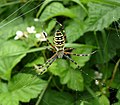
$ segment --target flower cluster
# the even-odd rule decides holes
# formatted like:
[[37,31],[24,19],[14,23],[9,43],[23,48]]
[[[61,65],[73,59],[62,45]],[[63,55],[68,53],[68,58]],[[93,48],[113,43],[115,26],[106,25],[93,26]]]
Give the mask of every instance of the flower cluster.
[[97,71],[94,72],[95,76],[95,84],[98,85],[99,85],[100,81],[98,80],[102,79],[103,75],[103,74]]
[[47,40],[43,34],[43,32],[39,33],[36,33],[35,37],[40,41],[47,41]]
[[16,37],[15,35],[14,40],[17,40],[25,36],[26,37],[29,37],[27,35],[23,35],[25,34],[23,32],[18,30],[16,33]]
[[95,76],[95,79],[102,79],[103,74],[97,71],[94,72]]
[[35,38],[36,37],[38,41],[46,41],[46,39],[44,35],[43,36],[43,32],[39,33],[37,33],[34,26],[30,26],[32,27],[27,27],[25,32],[18,30],[16,33],[16,37],[15,35],[14,40],[16,40],[24,38],[28,38],[29,34],[35,34]]
[[36,33],[36,31],[34,26],[30,26],[32,27],[27,27],[26,29],[28,33],[33,34],[31,33]]
[[28,38],[28,34],[36,33],[35,28],[34,26],[30,26],[32,27],[27,27],[26,30],[28,31],[24,32],[19,30],[16,32],[16,36],[13,38],[16,40],[23,38],[23,37]]

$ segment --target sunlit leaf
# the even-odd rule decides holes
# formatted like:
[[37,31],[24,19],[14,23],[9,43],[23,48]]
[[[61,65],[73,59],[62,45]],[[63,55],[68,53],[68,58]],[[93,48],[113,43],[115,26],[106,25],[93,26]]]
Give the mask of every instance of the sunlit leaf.
[[60,15],[65,16],[72,18],[74,17],[74,15],[69,9],[64,7],[61,3],[57,2],[52,2],[54,3],[49,4],[45,9],[43,13],[42,13],[40,17],[40,21],[45,21],[53,17],[58,16],[62,16]]
[[72,89],[78,91],[83,91],[84,87],[84,86],[83,82],[84,84],[83,78],[80,71],[72,69],[73,68],[70,68],[67,73],[66,76],[62,77],[61,79],[61,83],[63,83],[67,80],[65,80],[67,75],[68,79],[69,78],[67,82],[67,86]]
[[67,40],[69,43],[73,42],[79,38],[81,37],[79,36],[82,36],[84,32],[85,27],[85,23],[82,21],[72,21],[70,22],[69,23],[69,24],[66,28],[66,30],[65,28]]
[[87,26],[87,31],[94,31],[103,30],[103,29],[108,27],[113,21],[117,21],[120,17],[120,12],[119,14],[120,7],[116,6],[115,8],[113,5],[113,7],[105,5],[98,4],[92,3],[90,3],[88,4],[89,8],[89,16],[86,22]]
[[19,62],[20,62],[20,60],[27,54],[23,53],[25,54],[13,55],[12,57],[12,54],[15,54],[23,51],[27,51],[27,47],[26,49],[23,45],[22,47],[18,41],[17,43],[14,41],[6,41],[8,42],[4,42],[1,47],[0,50],[0,76],[5,79],[9,80],[11,75],[12,68]]
[[[81,11],[82,9],[87,13],[88,13],[87,10],[81,2],[80,0],[70,0],[80,5],[80,8],[82,8]],[[80,15],[83,16],[85,15]]]
[[55,75],[60,76],[61,78],[61,76],[66,74],[66,72],[68,69],[69,68],[68,65],[67,61],[66,61],[63,59],[57,59],[50,67],[49,69],[50,71],[51,72]]
[[38,18],[42,11],[45,7],[47,5],[54,0],[45,0],[42,4],[41,2],[42,5],[38,12],[37,11],[36,17]]
[[[14,37],[16,33],[16,31],[20,30],[21,31],[26,31],[26,29],[30,24],[31,22],[33,24],[34,21],[33,18],[31,18],[23,21],[23,20],[24,19],[20,18],[18,19],[17,19],[13,21],[12,20],[6,21],[5,22],[0,24],[0,37],[4,39],[5,40],[9,38]],[[30,21],[28,25],[27,21],[29,20]]]
[[[29,102],[31,98],[35,98],[37,97],[39,93],[41,93],[44,88],[46,87],[47,83],[47,82],[40,79],[36,77],[34,77],[30,74],[25,74],[19,73],[19,74],[14,76],[11,80],[10,82],[9,80],[8,86],[2,83],[1,84],[3,85],[0,85],[1,86],[0,89],[1,87],[0,96],[0,104],[3,105],[18,105],[19,103],[19,101],[24,102]],[[4,87],[7,89],[6,91],[4,88]]]
[[118,0],[81,0],[82,3],[86,3],[86,4],[90,2],[94,2],[100,4],[104,4],[102,5],[106,4],[110,6],[120,6],[120,1]]
[[46,30],[47,33],[50,33],[53,28],[55,27],[56,21],[55,19],[50,21]]
[[[80,6],[73,6],[70,10],[74,13],[76,17],[75,18],[79,20],[84,20],[84,19],[87,15],[87,14],[84,9]],[[78,1],[79,1],[80,0],[78,0]]]

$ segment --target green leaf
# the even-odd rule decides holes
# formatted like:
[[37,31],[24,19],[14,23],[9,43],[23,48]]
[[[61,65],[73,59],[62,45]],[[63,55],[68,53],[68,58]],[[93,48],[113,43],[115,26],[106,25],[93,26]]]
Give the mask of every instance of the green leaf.
[[112,6],[120,6],[120,1],[118,0],[81,0],[81,2],[86,3],[93,2],[104,5],[106,4]]
[[[83,71],[81,71],[84,78],[84,86],[91,86],[91,84],[94,80],[95,83],[95,77],[94,79],[95,75],[95,70],[92,69],[88,66],[89,67],[85,66],[82,70]],[[90,66],[91,66],[91,65],[90,64]]]
[[[89,91],[87,88],[87,91],[84,91],[79,93],[79,97],[77,97],[76,105],[83,105],[81,104],[86,105],[100,105],[99,102],[98,98],[94,92],[93,93],[92,89],[89,88]],[[92,91],[92,94],[89,92]]]
[[[117,88],[118,90],[117,90],[116,98],[118,99],[118,103],[120,103],[120,85],[117,86]],[[118,74],[119,75],[119,74]],[[118,80],[117,81],[118,81]],[[119,105],[119,104],[118,105]]]
[[28,63],[29,64],[24,65],[27,67],[33,67],[36,63],[36,65],[41,64],[45,63],[44,62],[44,58],[42,57],[38,57],[37,59],[33,61]]
[[55,76],[56,75],[60,77],[60,82],[63,84],[67,84],[68,87],[74,90],[81,91],[82,91],[84,86],[83,83],[83,78],[80,71],[74,70],[71,68],[69,66],[66,60],[62,59],[57,59],[51,66],[49,69],[51,73],[52,72]]
[[66,79],[67,76],[69,78],[67,82],[67,86],[71,89],[75,90],[76,91],[83,91],[84,87],[84,83],[83,78],[80,71],[72,69],[73,68],[70,68],[67,73],[66,76],[65,76],[61,78],[61,82],[62,84],[65,83]]
[[64,7],[61,3],[57,2],[52,2],[54,3],[51,3],[47,6],[43,12],[40,17],[40,21],[45,21],[52,18],[53,17],[58,16],[62,16],[60,15],[65,16],[71,18],[75,17],[74,16],[74,15],[69,9]]
[[113,6],[111,6],[99,4],[93,3],[88,3],[89,9],[89,16],[87,20],[86,19],[87,29],[86,31],[94,31],[103,30],[103,29],[108,27],[113,21],[117,21],[120,17],[120,11],[119,13],[120,7],[116,6],[111,7]]
[[[46,87],[47,83],[47,82],[40,79],[36,77],[32,77],[34,76],[30,74],[19,73],[19,74],[14,76],[11,80],[10,82],[9,80],[8,86],[5,88],[8,88],[7,91],[0,91],[0,104],[3,105],[18,105],[19,103],[19,101],[24,102],[28,102],[31,100],[29,99],[35,98],[37,97],[39,93],[41,93],[44,88]],[[5,87],[0,85],[1,86],[0,88],[2,88]]]
[[74,5],[76,6],[72,6],[72,8],[70,10],[74,13],[76,17],[75,17],[78,21],[83,20],[84,20],[84,19],[87,15],[85,11],[82,7],[78,5],[79,6]]
[[84,105],[84,101],[83,100],[80,104],[80,105]]
[[88,45],[75,43],[67,43],[66,42],[65,47],[76,48],[81,48],[79,49],[84,48],[91,48],[89,49],[93,48],[91,49],[97,49],[97,47],[95,46]]
[[113,104],[115,105],[120,105],[120,101],[115,103]]
[[[24,19],[20,18],[16,20],[12,19],[14,20],[4,21],[4,23],[1,23],[0,26],[0,37],[4,39],[5,40],[14,36],[15,36],[16,32],[16,31],[21,30],[22,31],[26,31],[26,27],[28,26],[27,21],[29,19],[27,19],[23,21],[23,20]],[[34,18],[30,19],[33,20],[33,19]],[[30,20],[29,24],[31,22]],[[7,28],[7,32],[6,30]]]
[[0,82],[0,93],[4,92],[8,92],[8,85],[5,83]]
[[[71,58],[77,62],[80,66],[81,67],[83,67],[85,64],[90,58],[90,56],[78,56],[72,55]],[[92,52],[92,48],[77,48],[73,50],[72,53],[77,54],[90,54]],[[76,68],[76,65],[75,64],[71,62],[71,64],[70,65],[74,68]],[[93,54],[92,56],[94,56]]]
[[56,20],[54,19],[50,21],[46,30],[47,33],[50,33],[53,28],[54,28],[56,24]]
[[[106,39],[105,37],[105,43],[103,40],[101,36],[99,34],[97,39],[99,43],[100,50],[97,50],[100,52],[96,53],[96,62],[99,63],[105,62],[103,63],[107,62],[111,59],[117,54],[116,51],[116,50],[120,48],[120,40],[118,34],[119,36],[120,32],[116,31],[118,30],[113,31],[115,30],[110,30],[106,32],[106,37],[105,35]],[[102,53],[102,57],[101,59],[100,53]],[[88,37],[91,38],[93,37]],[[109,35],[108,33],[109,31]]]
[[79,20],[79,22],[77,19],[76,21],[72,21],[68,23],[70,24],[65,28],[67,40],[69,43],[73,42],[79,38],[84,34],[85,24],[84,22]]
[[[82,11],[82,9],[88,14],[87,10],[81,2],[80,0],[70,0],[80,5],[79,7],[80,7]],[[82,14],[81,16],[83,16]]]
[[67,71],[69,67],[67,66],[69,66],[67,62],[68,61],[66,61],[63,59],[57,59],[50,67],[49,69],[50,71],[51,72],[55,75],[60,76],[60,77],[64,75],[66,75],[66,71]]
[[45,7],[47,5],[54,0],[45,0],[37,13],[36,15],[37,19]]
[[3,43],[2,44],[0,50],[0,66],[1,64],[0,69],[0,77],[4,79],[9,80],[11,75],[12,68],[19,62],[20,62],[20,60],[27,54],[23,53],[25,54],[17,54],[20,52],[25,51],[23,52],[27,51],[27,47],[26,49],[24,46],[23,47],[21,42],[20,44],[18,40],[18,42],[14,41],[7,41]]
[[43,98],[43,100],[41,104],[39,105],[49,105],[47,104],[52,105],[62,105],[64,102],[64,105],[74,105],[74,101],[73,96],[65,92],[61,92],[50,90],[48,90]]
[[110,103],[108,99],[105,95],[103,95],[99,97],[99,99],[100,105],[110,105]]

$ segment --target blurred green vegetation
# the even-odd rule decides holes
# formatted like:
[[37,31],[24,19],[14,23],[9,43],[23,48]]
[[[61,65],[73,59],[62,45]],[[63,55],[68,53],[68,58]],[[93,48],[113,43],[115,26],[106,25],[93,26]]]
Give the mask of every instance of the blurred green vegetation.
[[[114,105],[120,105],[120,65],[119,67],[120,59],[120,5],[120,0],[54,0],[2,0],[0,2],[0,81],[0,105],[20,105],[24,104],[41,105],[94,105],[109,105],[114,103]],[[37,40],[34,33],[28,34],[25,28],[29,27],[34,26],[37,33],[41,33],[43,30],[47,32],[49,41],[52,43],[55,31],[59,26],[56,21],[60,22],[64,27],[66,34],[66,47],[74,48],[71,52],[78,54],[88,54],[95,50],[98,52],[90,56],[79,57],[73,56],[69,56],[73,59],[82,67],[79,70],[73,63],[66,59],[58,59],[48,68],[47,72],[42,75],[37,75],[34,66],[38,64],[42,65],[54,54],[47,49],[51,47],[45,42],[41,42]],[[27,35],[15,41],[16,32],[20,31]]]

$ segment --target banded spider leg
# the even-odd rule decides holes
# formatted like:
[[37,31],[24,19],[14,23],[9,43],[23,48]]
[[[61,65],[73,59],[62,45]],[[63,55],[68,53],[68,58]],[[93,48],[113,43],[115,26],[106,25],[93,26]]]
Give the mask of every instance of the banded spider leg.
[[45,62],[46,63],[41,66],[35,65],[34,66],[35,68],[37,73],[40,75],[45,73],[46,72],[48,67],[57,59],[57,54],[55,53],[52,57]]

